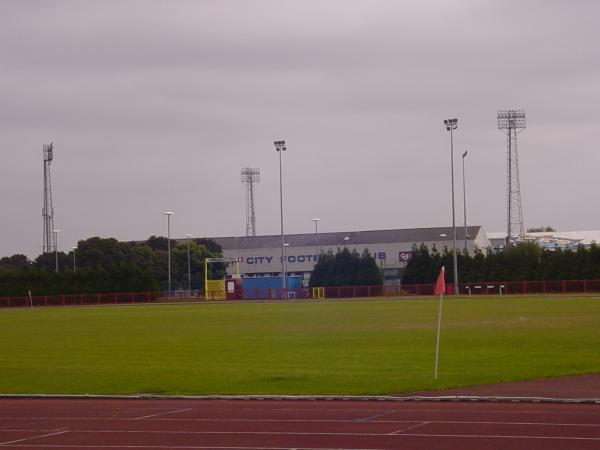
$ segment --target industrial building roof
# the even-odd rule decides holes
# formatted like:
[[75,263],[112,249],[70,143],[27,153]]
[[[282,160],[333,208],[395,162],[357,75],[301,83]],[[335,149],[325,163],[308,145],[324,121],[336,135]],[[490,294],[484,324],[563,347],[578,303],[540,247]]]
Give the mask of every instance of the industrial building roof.
[[[421,243],[447,241],[452,239],[452,227],[436,227],[434,228],[419,228],[365,231],[329,232],[318,233],[318,240],[319,246],[355,245],[386,243]],[[281,246],[281,235],[264,235],[266,236],[236,237],[214,237],[210,238],[219,244],[224,250],[235,249],[274,248]],[[290,234],[285,236],[285,241],[292,247],[309,247],[315,245],[315,233],[307,233],[303,234]],[[467,232],[470,239],[475,239],[480,231],[481,226],[469,226]],[[457,240],[465,240],[464,227],[460,226],[457,230]]]
[[[529,232],[525,234],[524,240],[528,241],[532,241],[543,247],[552,247],[548,244],[557,244],[556,247],[575,247],[580,244],[585,246],[589,246],[593,243],[600,243],[600,230],[593,230],[589,231],[572,231],[562,232],[556,231],[534,232]],[[493,245],[502,245],[506,238],[507,232],[492,232],[486,234]]]

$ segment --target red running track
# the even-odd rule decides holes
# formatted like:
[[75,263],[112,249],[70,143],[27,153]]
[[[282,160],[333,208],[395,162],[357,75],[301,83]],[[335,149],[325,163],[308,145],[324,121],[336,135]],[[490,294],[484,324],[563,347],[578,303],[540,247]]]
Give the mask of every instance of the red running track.
[[600,404],[452,402],[332,401],[168,400],[14,399],[0,399],[0,449],[42,448],[47,449],[272,449],[427,449],[431,450],[566,449],[572,450],[600,449]]

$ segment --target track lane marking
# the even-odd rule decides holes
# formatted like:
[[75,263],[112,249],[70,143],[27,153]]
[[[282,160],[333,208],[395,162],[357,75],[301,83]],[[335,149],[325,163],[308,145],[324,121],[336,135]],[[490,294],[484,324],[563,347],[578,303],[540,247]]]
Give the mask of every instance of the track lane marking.
[[376,414],[375,414],[365,418],[354,419],[354,421],[359,422],[367,422],[389,414],[394,413],[395,412],[391,410],[387,410]]
[[[234,435],[256,435],[287,436],[318,435],[341,436],[384,437],[393,438],[412,437],[435,438],[499,439],[553,440],[564,441],[600,441],[600,437],[575,437],[561,436],[517,435],[505,435],[465,434],[438,434],[416,433],[404,433],[391,435],[384,433],[331,433],[287,432],[227,432],[211,431],[209,432],[164,432],[164,434],[184,434],[225,435],[229,434]],[[173,446],[154,446],[150,445],[137,446],[119,445],[101,446],[103,445],[78,445],[72,447],[125,448],[207,448],[205,447],[195,447],[185,446],[181,447]],[[28,440],[62,434],[71,432],[67,430],[61,432],[21,439],[0,444],[0,446],[21,442]],[[20,447],[71,447],[68,445],[28,444],[26,443],[14,445]],[[157,431],[118,431],[118,433],[162,433]],[[90,433],[117,433],[116,431],[91,431]],[[88,433],[84,431],[72,431],[72,433]],[[298,447],[289,447],[290,450]],[[216,448],[212,446],[210,448]]]
[[[577,414],[594,415],[600,415],[600,412],[588,411],[576,411],[572,410],[562,411],[543,409],[545,410],[492,410],[488,409],[484,410],[458,409],[447,408],[449,409],[395,409],[390,411],[402,413],[404,412],[417,413],[469,413],[478,414],[482,413],[515,414],[558,414],[573,415]],[[313,411],[322,412],[364,412],[370,410],[351,409],[328,409],[308,408],[304,409],[282,408],[266,408],[264,409],[246,409],[243,411],[257,411],[255,412],[270,411],[301,412],[309,412]],[[595,410],[598,406],[590,404],[586,406],[592,406]],[[453,407],[461,403],[452,403]],[[229,409],[224,410],[229,412]]]
[[63,431],[64,429],[65,428],[44,429],[22,429],[10,428],[6,428],[4,429],[0,429],[0,431],[5,432],[48,432]]
[[[56,444],[46,445],[36,444],[22,445],[18,444],[14,447],[26,447],[61,448],[142,448],[147,449],[151,448],[162,449],[218,449],[227,450],[231,449],[246,450],[298,450],[298,447],[268,447],[264,446],[256,447],[247,447],[237,446],[233,447],[229,446],[183,446],[171,445],[167,446],[157,445],[70,445],[72,444],[64,445]],[[331,447],[324,448],[316,447],[300,447],[304,450],[331,450]],[[386,450],[379,448],[354,448],[351,450]]]
[[407,431],[412,430],[424,425],[431,423],[432,422],[426,421],[424,421],[408,427],[394,432],[389,433],[389,435],[397,435],[403,433]]
[[180,412],[184,412],[192,410],[192,408],[184,408],[186,409],[181,409],[175,410],[159,413],[137,417],[128,420],[139,420],[143,419],[152,418],[164,415],[172,414]]
[[398,437],[407,436],[430,437],[449,437],[472,438],[496,438],[519,439],[543,439],[566,440],[583,440],[600,441],[600,437],[556,436],[528,435],[482,434],[465,434],[409,433],[394,434],[386,433],[377,433],[371,432],[367,433],[355,432],[325,432],[265,431],[170,431],[148,430],[71,430],[72,435],[78,433],[87,434],[154,434],[177,435],[255,435],[278,436],[337,436],[368,437]]
[[[305,423],[317,422],[318,423],[360,423],[383,424],[406,423],[425,422],[422,420],[409,419],[393,420],[371,420],[367,422],[360,419],[273,419],[247,418],[224,418],[216,417],[214,418],[150,418],[150,421],[165,422],[253,422],[261,423],[265,422],[292,423],[296,422]],[[550,422],[526,422],[494,421],[469,421],[429,420],[428,423],[437,424],[463,424],[486,425],[522,425],[547,426],[600,427],[600,423],[572,423]],[[119,422],[140,420],[140,418],[102,417],[79,418],[71,417],[61,417],[45,418],[30,418],[26,420],[47,420],[52,421],[56,420],[87,421],[114,421]],[[0,431],[12,431],[12,429],[8,428]],[[14,420],[24,420],[23,418],[13,419]],[[48,431],[39,429],[34,431]],[[0,418],[0,420],[12,420],[10,419],[4,419]],[[168,413],[173,413],[178,411],[172,411]]]
[[38,435],[30,437],[15,440],[3,442],[0,443],[0,446],[3,446],[16,443],[23,442],[28,440],[37,439],[64,434],[69,432],[69,430],[61,430],[63,431],[59,431],[42,435]]
[[[591,411],[587,407],[585,411],[576,411],[570,410],[568,411],[544,410],[454,410],[450,409],[395,409],[390,411],[397,413],[407,413],[420,414],[424,413],[457,414],[497,414],[501,415],[510,414],[575,415],[585,415],[587,416],[600,415],[600,411]],[[68,420],[72,419],[81,420],[103,420],[115,419],[128,420],[132,420],[132,418],[122,417],[117,418],[115,417],[28,417],[0,416],[0,420],[48,420],[55,419]],[[323,409],[298,409],[276,408],[266,408],[264,409],[245,409],[245,411],[268,412],[284,411],[289,412],[310,412],[314,411],[321,412],[365,412],[365,410],[355,409],[337,409],[333,410]],[[232,411],[228,407],[220,410],[227,412]],[[163,419],[166,420],[192,420],[190,419]],[[596,409],[598,405],[589,405]],[[193,408],[187,408],[188,411]]]

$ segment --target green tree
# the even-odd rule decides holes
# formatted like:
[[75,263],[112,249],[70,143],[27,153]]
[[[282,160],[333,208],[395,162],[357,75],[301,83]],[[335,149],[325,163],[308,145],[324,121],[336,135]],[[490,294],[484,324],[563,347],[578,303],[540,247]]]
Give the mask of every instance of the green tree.
[[22,254],[15,254],[9,257],[4,257],[0,258],[0,269],[5,268],[20,269],[24,269],[29,267],[32,263],[26,255]]
[[361,256],[357,251],[349,251],[346,247],[335,254],[331,252],[319,254],[319,260],[314,268],[309,281],[309,286],[314,287],[345,286],[352,286],[381,285],[383,282],[383,276],[375,260],[366,249]]
[[[204,281],[204,262],[206,258],[220,257],[221,253],[216,253],[207,249],[207,247],[199,243],[195,240],[190,240],[190,261],[191,289],[202,289]],[[173,286],[183,289],[187,289],[188,283],[188,247],[187,243],[179,243],[173,248],[171,253],[172,259],[172,278],[174,282]],[[210,265],[209,269],[210,271],[209,275],[211,279],[222,278],[225,276],[226,264],[219,264],[215,263]]]
[[538,232],[553,232],[557,231],[556,229],[551,226],[538,226],[534,227],[531,227],[527,229],[527,232],[531,233]]
[[48,253],[42,253],[34,260],[33,265],[41,269],[51,272],[55,271],[56,267],[56,258],[58,255],[58,267],[59,271],[66,270],[69,266],[73,266],[67,254],[63,252],[58,252],[57,254],[53,252]]

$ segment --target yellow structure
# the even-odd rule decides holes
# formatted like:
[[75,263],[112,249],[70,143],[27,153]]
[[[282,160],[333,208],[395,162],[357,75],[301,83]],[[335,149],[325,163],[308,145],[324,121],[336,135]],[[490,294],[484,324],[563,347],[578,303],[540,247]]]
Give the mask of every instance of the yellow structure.
[[205,300],[222,300],[226,299],[225,278],[222,279],[208,280],[208,269],[209,263],[236,263],[236,273],[238,278],[240,277],[239,270],[239,261],[235,258],[206,258],[204,264],[204,271],[205,277],[204,288]]
[[324,298],[325,296],[325,292],[324,287],[314,287],[316,288],[312,288],[312,297],[316,299]]

